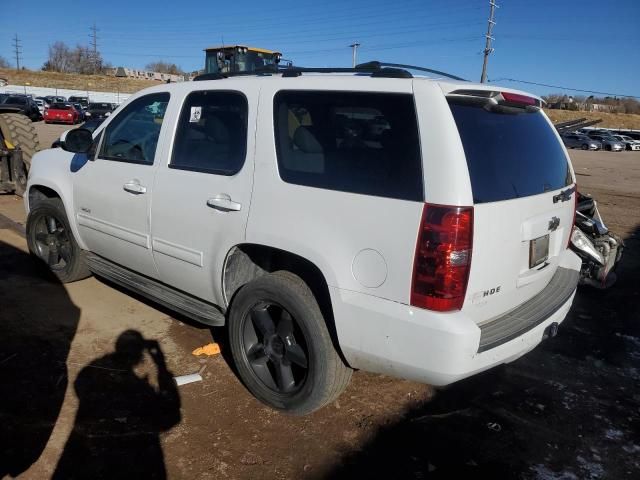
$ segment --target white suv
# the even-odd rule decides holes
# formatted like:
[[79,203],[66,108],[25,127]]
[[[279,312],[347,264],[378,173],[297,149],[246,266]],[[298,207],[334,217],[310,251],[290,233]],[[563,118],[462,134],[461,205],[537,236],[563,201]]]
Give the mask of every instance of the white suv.
[[451,80],[415,78],[401,70],[381,68],[367,74],[291,72],[160,85],[135,94],[92,134],[80,128],[67,133],[63,149],[46,150],[34,156],[26,196],[28,241],[31,252],[48,264],[64,283],[95,273],[209,325],[227,325],[231,351],[241,380],[257,398],[276,408],[299,414],[311,412],[338,397],[356,368],[442,386],[520,357],[554,332],[571,307],[581,262],[567,247],[575,213],[574,175],[566,150],[535,96],[499,87]]

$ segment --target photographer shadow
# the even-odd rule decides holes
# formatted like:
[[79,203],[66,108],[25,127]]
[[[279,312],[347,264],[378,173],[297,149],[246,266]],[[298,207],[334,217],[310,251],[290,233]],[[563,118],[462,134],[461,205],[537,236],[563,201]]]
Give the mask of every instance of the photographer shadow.
[[[53,479],[95,478],[166,478],[164,458],[159,435],[180,423],[180,398],[173,376],[166,366],[163,354],[157,342],[146,340],[136,330],[127,330],[116,339],[115,351],[93,361],[80,371],[74,385],[79,404],[74,426],[54,474]],[[145,352],[153,359],[157,373],[157,381],[148,375],[141,377],[133,370],[144,360]]]

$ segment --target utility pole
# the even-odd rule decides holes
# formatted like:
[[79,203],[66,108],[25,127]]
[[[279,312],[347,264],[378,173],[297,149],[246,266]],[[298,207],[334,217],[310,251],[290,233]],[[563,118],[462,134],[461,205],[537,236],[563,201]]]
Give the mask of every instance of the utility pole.
[[19,40],[17,33],[16,33],[14,38],[13,41],[13,45],[15,53],[16,63],[16,69],[20,71],[20,59],[22,51],[21,50],[22,47]]
[[355,42],[348,47],[352,48],[352,66],[354,69],[356,65],[357,53],[357,48],[362,44]]
[[490,8],[490,15],[488,21],[488,27],[486,37],[486,43],[484,51],[484,56],[482,72],[481,77],[481,83],[486,83],[487,79],[487,70],[488,56],[495,50],[491,47],[491,43],[494,39],[492,36],[492,30],[496,23],[495,20],[495,8],[499,7],[495,4],[495,0],[489,0]]
[[91,33],[89,36],[91,39],[90,46],[92,49],[92,55],[93,67],[94,73],[97,73],[98,67],[98,62],[97,39],[98,41],[97,33],[98,29],[96,28],[95,21],[92,27],[90,27]]

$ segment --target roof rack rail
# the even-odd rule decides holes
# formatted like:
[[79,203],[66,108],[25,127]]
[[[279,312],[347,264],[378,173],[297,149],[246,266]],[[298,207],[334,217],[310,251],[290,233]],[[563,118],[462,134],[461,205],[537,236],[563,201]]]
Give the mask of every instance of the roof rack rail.
[[345,73],[366,74],[375,77],[400,78],[412,78],[411,73],[406,70],[395,68],[384,68],[374,65],[365,64],[359,65],[354,68],[348,67],[300,67],[294,66],[280,67],[279,72],[285,77],[297,77],[304,73]]
[[441,71],[417,66],[373,61],[364,63],[358,64],[355,68],[345,67],[301,67],[289,65],[287,66],[266,66],[252,71],[216,73],[207,73],[196,76],[193,81],[214,80],[218,80],[230,77],[255,75],[260,76],[269,76],[273,74],[282,74],[283,78],[300,76],[304,73],[352,73],[364,75],[369,75],[374,78],[414,78],[408,70],[413,70],[426,72],[461,81],[468,81],[464,79]]
[[372,61],[364,63],[356,65],[355,69],[367,69],[365,70],[374,69],[374,70],[385,69],[382,67],[391,67],[395,69],[412,70],[435,74],[441,76],[461,81],[469,81],[465,79],[445,72],[444,72],[424,67],[410,65],[391,63],[376,61]]

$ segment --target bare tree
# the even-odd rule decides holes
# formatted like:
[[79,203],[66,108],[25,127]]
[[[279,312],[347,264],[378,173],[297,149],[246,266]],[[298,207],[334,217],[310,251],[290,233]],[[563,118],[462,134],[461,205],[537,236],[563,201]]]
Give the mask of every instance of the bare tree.
[[43,70],[61,72],[65,72],[69,71],[70,63],[70,48],[63,42],[57,40],[54,44],[49,46],[48,58],[42,68]]
[[149,71],[153,71],[154,72],[171,74],[180,75],[184,74],[181,68],[175,64],[163,61],[155,61],[157,62],[152,62],[146,65],[145,69]]
[[0,56],[0,68],[11,68],[10,64],[9,63],[4,57]]
[[58,41],[49,47],[49,54],[48,59],[42,67],[43,70],[69,73],[91,74],[103,71],[103,61],[99,52],[95,52],[86,46],[78,45],[72,49],[63,42]]

